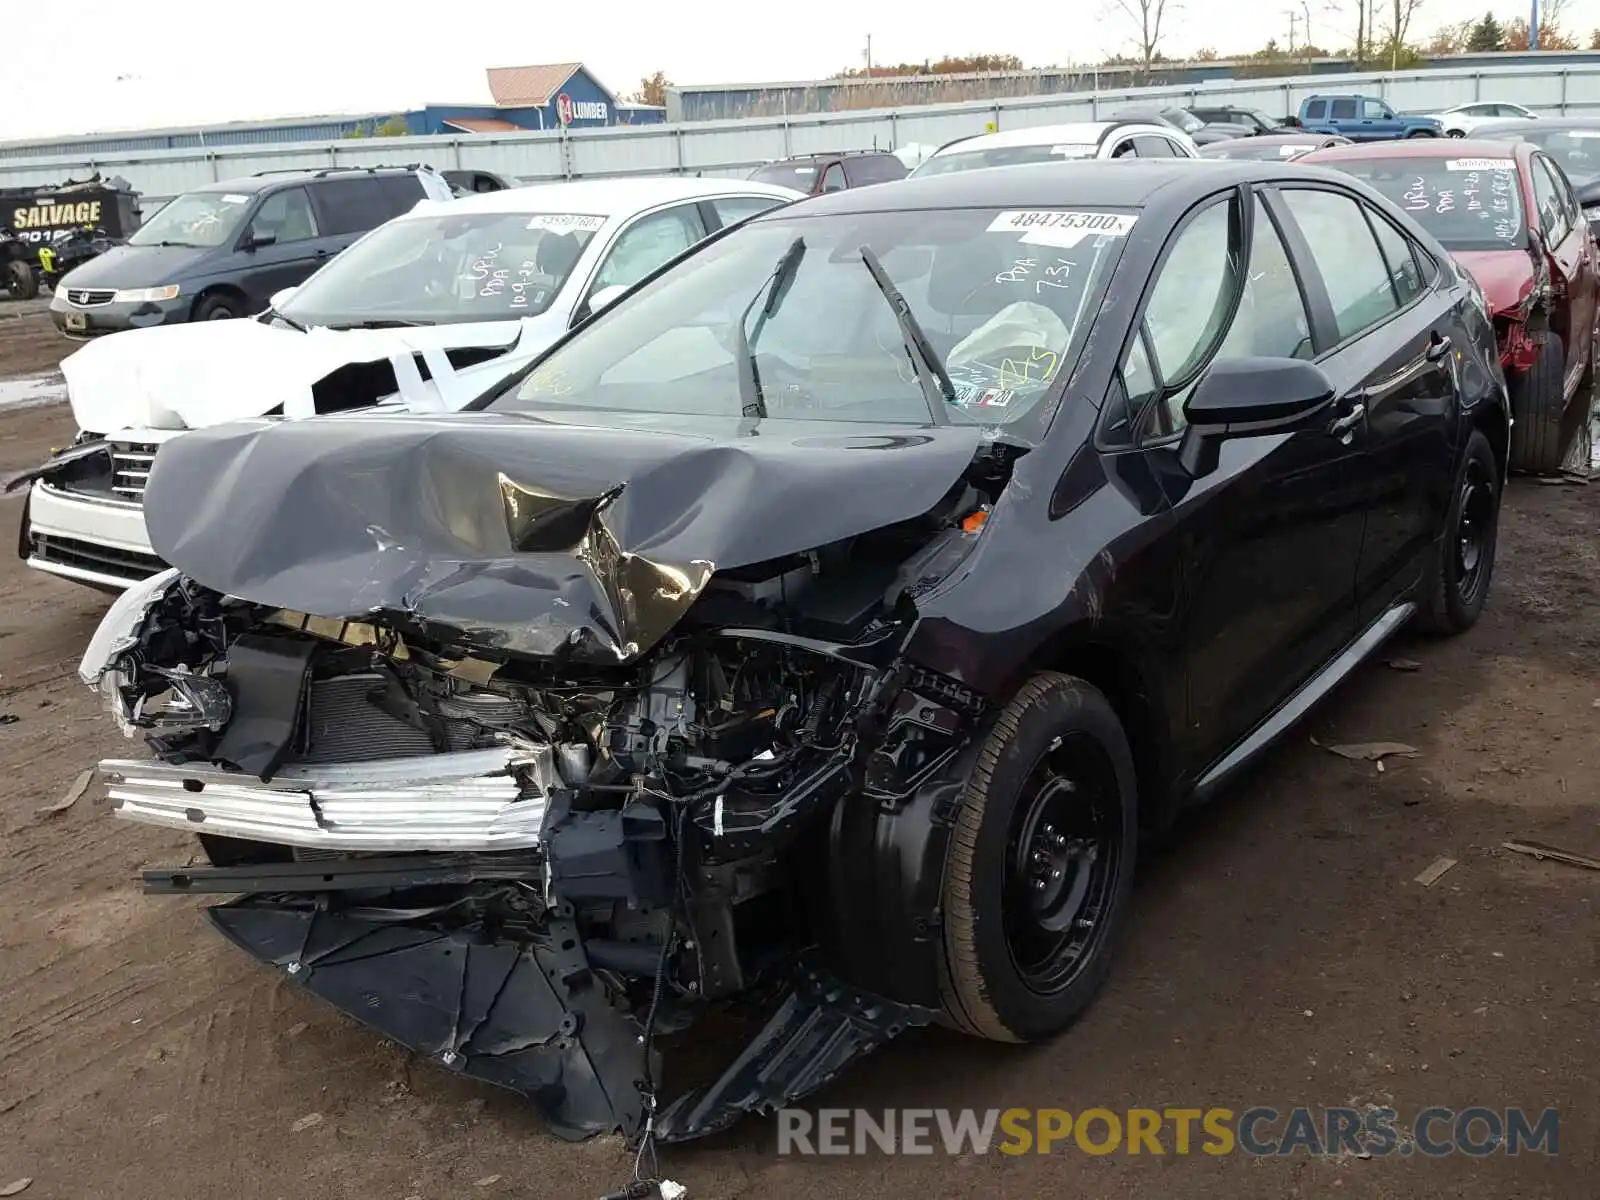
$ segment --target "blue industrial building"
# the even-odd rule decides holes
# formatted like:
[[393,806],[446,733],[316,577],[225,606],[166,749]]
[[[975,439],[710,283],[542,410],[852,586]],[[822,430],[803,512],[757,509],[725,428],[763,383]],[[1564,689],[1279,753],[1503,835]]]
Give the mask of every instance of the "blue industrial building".
[[491,104],[431,104],[417,110],[303,118],[280,121],[225,124],[0,143],[0,159],[84,157],[146,151],[323,141],[388,133],[401,124],[413,135],[479,135],[664,122],[665,108],[620,101],[579,62],[489,69],[487,73]]

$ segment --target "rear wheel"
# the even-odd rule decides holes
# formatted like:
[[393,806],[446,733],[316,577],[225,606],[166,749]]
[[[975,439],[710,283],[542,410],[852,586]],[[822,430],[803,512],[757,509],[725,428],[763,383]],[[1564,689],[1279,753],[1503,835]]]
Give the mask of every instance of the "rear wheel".
[[942,954],[945,1022],[971,1034],[1000,1041],[1032,1041],[1060,1031],[1087,1006],[1104,979],[1121,932],[1133,876],[1137,836],[1136,791],[1132,752],[1115,712],[1102,693],[1080,678],[1043,672],[1028,681],[998,717],[981,750],[958,815],[943,883],[944,933]]
[[1558,473],[1562,464],[1563,370],[1565,362],[1565,349],[1561,338],[1552,331],[1545,333],[1534,362],[1528,371],[1512,379],[1510,389],[1514,423],[1512,432],[1511,465],[1514,470],[1545,475]]
[[1494,568],[1502,485],[1493,451],[1483,431],[1474,428],[1457,474],[1451,505],[1419,591],[1416,624],[1427,631],[1446,634],[1461,633],[1476,623],[1487,599]]

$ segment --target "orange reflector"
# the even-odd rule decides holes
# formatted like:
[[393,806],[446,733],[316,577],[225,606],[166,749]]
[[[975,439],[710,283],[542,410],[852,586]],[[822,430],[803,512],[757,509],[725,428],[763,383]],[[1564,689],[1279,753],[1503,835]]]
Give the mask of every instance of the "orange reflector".
[[987,510],[981,509],[970,514],[962,520],[961,527],[965,533],[976,534],[985,526],[989,514]]

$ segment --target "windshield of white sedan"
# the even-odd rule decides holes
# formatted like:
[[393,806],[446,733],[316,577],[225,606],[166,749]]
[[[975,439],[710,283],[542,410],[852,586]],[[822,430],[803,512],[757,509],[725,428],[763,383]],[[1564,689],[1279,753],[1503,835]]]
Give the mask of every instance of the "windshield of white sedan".
[[1407,212],[1449,251],[1486,251],[1525,247],[1527,234],[1515,161],[1510,158],[1474,158],[1452,159],[1420,157],[1416,159],[1380,159],[1338,162],[1338,168],[1370,184]]
[[963,150],[956,148],[928,159],[912,173],[916,177],[946,174],[966,170],[1093,158],[1097,148],[1094,144],[1072,143],[995,146]]
[[706,246],[689,260],[624,299],[551,355],[490,407],[531,411],[571,408],[841,421],[1028,425],[1019,436],[1041,433],[1050,416],[1043,399],[1070,372],[1137,214],[1127,210],[1083,211],[1064,207],[1050,210],[960,209],[759,219]]
[[545,312],[563,288],[589,241],[607,220],[594,214],[520,212],[448,214],[402,218],[376,229],[306,281],[282,308],[284,314],[303,325],[342,326],[421,325],[512,320]]

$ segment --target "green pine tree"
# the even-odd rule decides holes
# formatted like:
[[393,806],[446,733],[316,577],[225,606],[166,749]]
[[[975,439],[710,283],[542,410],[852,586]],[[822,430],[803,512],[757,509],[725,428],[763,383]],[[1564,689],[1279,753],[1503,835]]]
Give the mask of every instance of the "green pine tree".
[[1491,12],[1486,12],[1482,20],[1473,27],[1468,39],[1467,48],[1468,52],[1498,52],[1504,50],[1504,30]]

